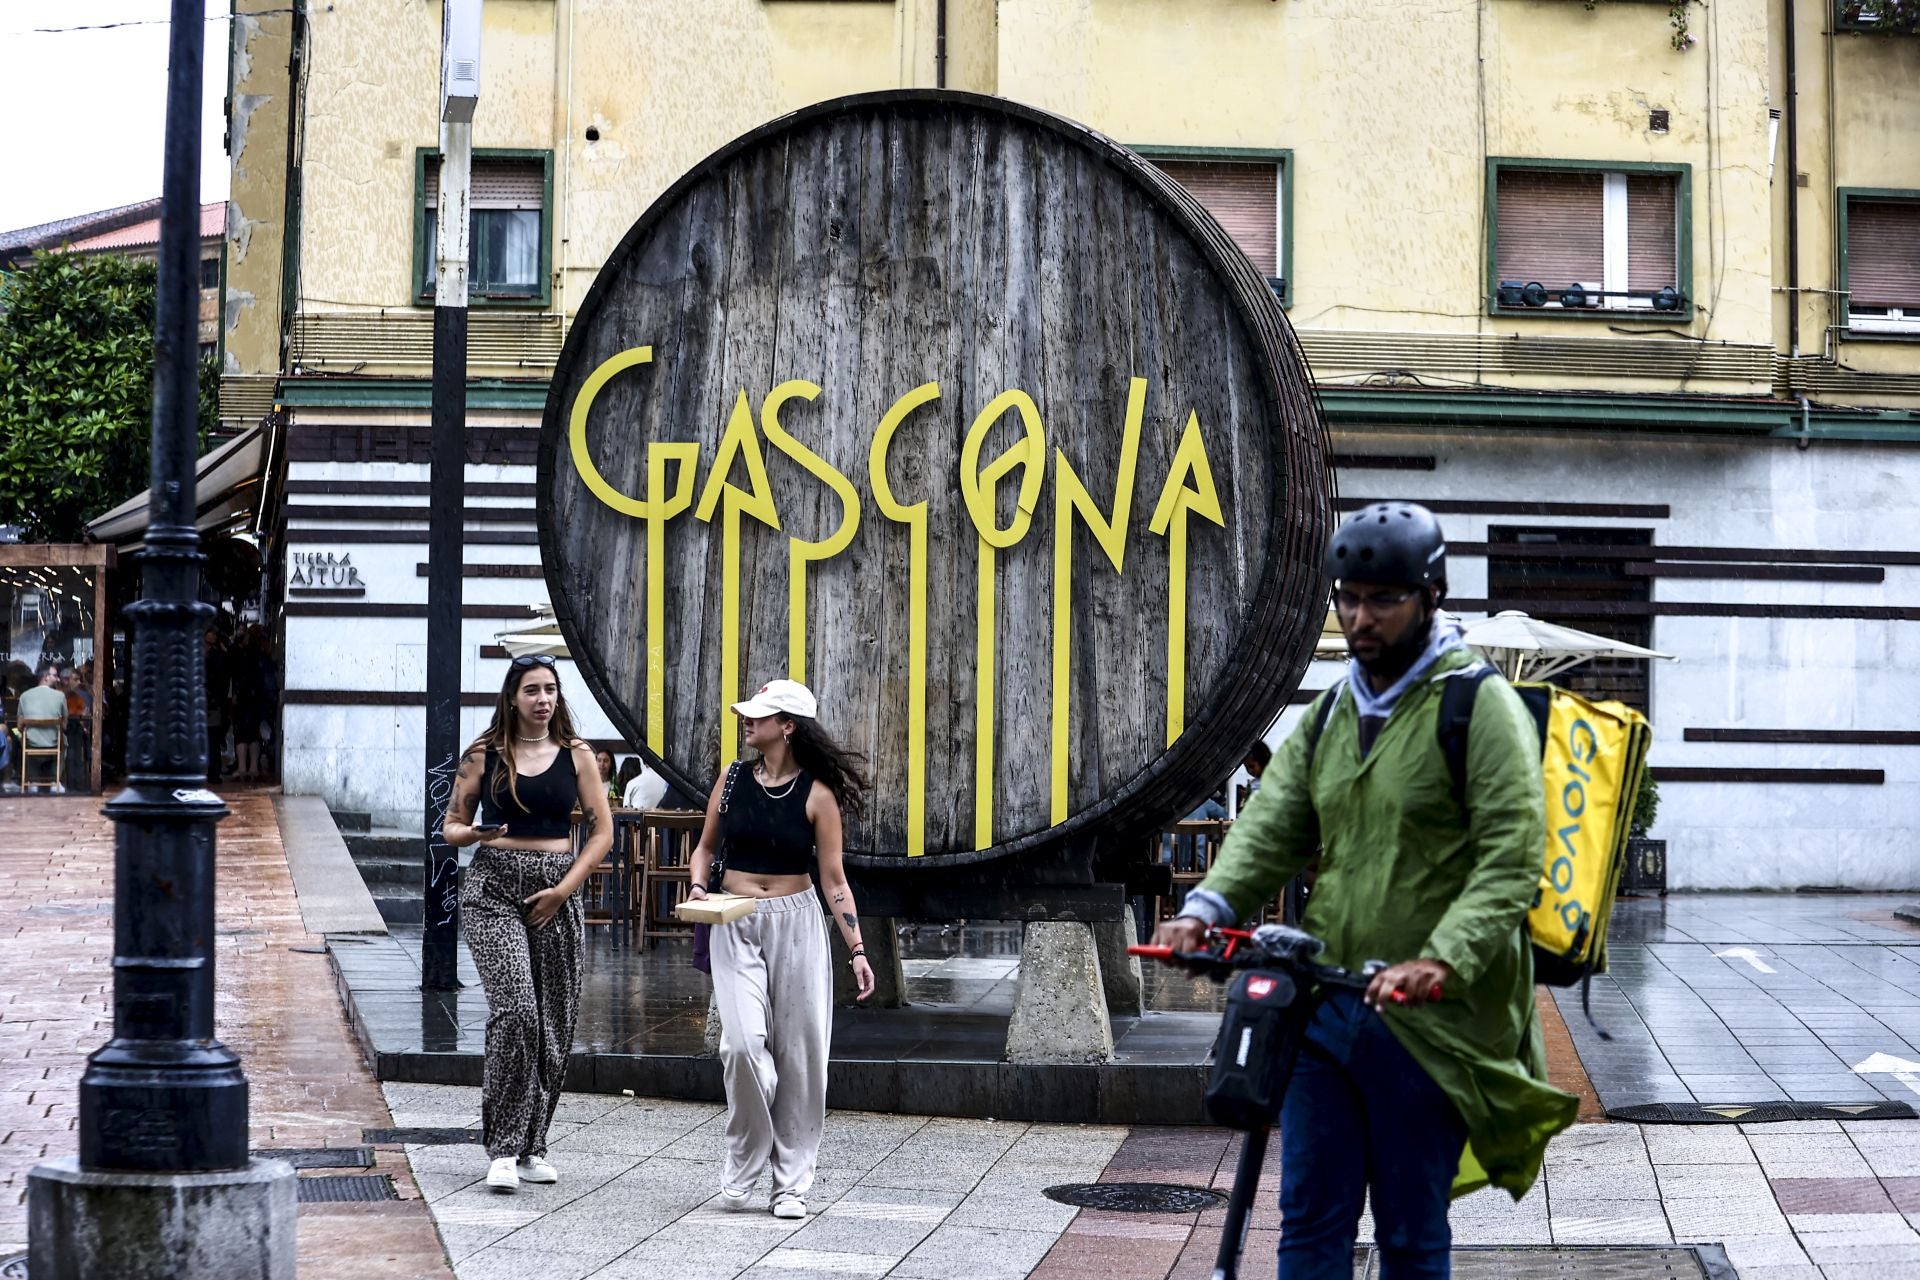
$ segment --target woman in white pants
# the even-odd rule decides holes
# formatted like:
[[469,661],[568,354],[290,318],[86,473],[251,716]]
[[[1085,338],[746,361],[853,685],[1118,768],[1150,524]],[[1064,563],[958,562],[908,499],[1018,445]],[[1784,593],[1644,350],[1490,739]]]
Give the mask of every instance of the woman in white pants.
[[728,1103],[726,1160],[720,1195],[727,1208],[744,1208],[763,1169],[771,1171],[771,1212],[780,1219],[804,1219],[824,1123],[833,982],[826,929],[810,873],[816,862],[822,894],[850,950],[859,999],[870,996],[875,981],[862,944],[857,910],[842,866],[843,810],[858,816],[867,784],[855,757],[837,746],[819,726],[816,697],[797,681],[775,680],[732,709],[744,719],[744,742],[759,758],[731,766],[711,792],[703,833],[691,865],[692,897],[704,897],[719,853],[726,892],[759,898],[754,913],[711,931],[711,970],[722,1029],[720,1047]]

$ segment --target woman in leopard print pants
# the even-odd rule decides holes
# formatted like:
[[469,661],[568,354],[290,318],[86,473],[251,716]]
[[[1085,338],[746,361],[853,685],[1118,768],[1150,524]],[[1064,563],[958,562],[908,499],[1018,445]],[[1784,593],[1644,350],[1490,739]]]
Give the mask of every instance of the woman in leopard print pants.
[[[462,758],[442,835],[450,845],[480,844],[460,894],[468,941],[489,1002],[483,1077],[483,1133],[490,1165],[486,1183],[497,1191],[515,1191],[521,1181],[552,1183],[559,1174],[546,1159],[546,1135],[568,1067],[578,1003],[584,912],[575,892],[611,847],[611,821],[607,792],[591,749],[574,731],[552,658],[527,657],[511,663],[491,724]],[[570,854],[571,814],[576,805],[592,817],[592,833],[577,856]]]

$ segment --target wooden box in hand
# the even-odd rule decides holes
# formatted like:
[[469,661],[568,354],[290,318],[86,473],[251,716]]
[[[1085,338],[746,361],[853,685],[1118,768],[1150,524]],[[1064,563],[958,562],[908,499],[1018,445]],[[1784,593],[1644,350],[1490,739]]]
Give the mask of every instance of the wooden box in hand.
[[744,917],[755,910],[756,899],[749,896],[721,893],[709,895],[702,899],[691,899],[675,904],[674,913],[682,921],[695,924],[722,925]]

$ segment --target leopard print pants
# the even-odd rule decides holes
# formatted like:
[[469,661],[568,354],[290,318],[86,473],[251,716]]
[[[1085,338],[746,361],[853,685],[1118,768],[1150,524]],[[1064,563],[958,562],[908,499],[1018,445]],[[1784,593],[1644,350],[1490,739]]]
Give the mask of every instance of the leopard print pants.
[[574,861],[571,854],[508,850],[482,844],[465,876],[460,899],[466,936],[489,1003],[484,1056],[482,1122],[488,1158],[541,1156],[546,1153],[546,1136],[568,1069],[579,1000],[585,910],[576,893],[546,925],[535,929],[527,924],[523,899],[560,882]]

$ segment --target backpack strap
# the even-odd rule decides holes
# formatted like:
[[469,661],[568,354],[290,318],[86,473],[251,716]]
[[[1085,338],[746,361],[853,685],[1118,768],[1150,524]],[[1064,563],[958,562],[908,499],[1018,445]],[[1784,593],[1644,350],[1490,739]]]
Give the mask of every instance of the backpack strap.
[[1310,777],[1319,743],[1334,710],[1342,695],[1345,683],[1344,678],[1320,698],[1314,711],[1307,749],[1306,765]]
[[1498,673],[1490,663],[1479,662],[1445,674],[1436,729],[1438,741],[1449,772],[1452,796],[1464,811],[1466,807],[1467,755],[1472,714],[1481,684]]

